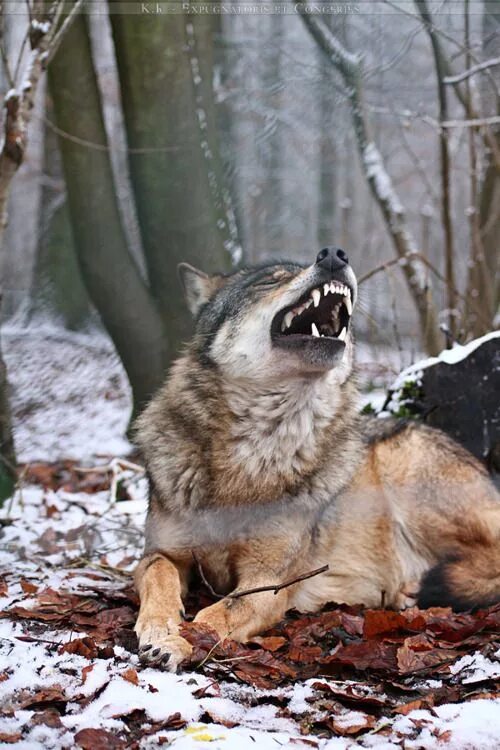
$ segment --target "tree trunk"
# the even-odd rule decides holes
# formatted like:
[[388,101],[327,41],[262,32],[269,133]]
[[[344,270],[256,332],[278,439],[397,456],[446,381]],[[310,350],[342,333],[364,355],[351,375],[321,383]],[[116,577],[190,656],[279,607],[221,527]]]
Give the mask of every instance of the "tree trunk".
[[[65,328],[76,330],[83,328],[90,318],[92,311],[90,300],[79,269],[69,211],[60,150],[57,136],[51,127],[46,124],[44,134],[44,147],[43,164],[44,180],[42,189],[36,258],[30,297],[30,318],[38,316],[47,316],[61,321]],[[52,110],[50,97],[46,97],[46,113],[49,120],[53,120],[54,114]]]
[[129,251],[119,213],[98,88],[92,61],[86,17],[79,15],[66,35],[49,68],[49,81],[57,127],[71,137],[61,136],[60,143],[71,219],[78,260],[86,287],[114,343],[123,363],[132,387],[135,411],[140,409],[162,382],[168,357],[168,348],[161,319]]
[[[477,240],[478,250],[472,257],[467,281],[465,323],[469,336],[478,337],[494,327],[495,319],[500,303],[500,264],[498,248],[498,239],[500,235],[500,173],[493,148],[487,147],[485,151],[483,170],[479,193],[478,206],[475,207],[478,212],[479,236]],[[500,27],[500,12],[495,12],[485,7],[483,17],[483,44],[482,57],[486,60],[490,59],[497,50]],[[482,114],[500,114],[500,104],[498,96],[493,93],[490,81],[484,78],[481,84]],[[500,151],[500,126],[491,127],[491,137],[495,139],[498,151]],[[500,68],[493,68],[490,74],[500,86]]]
[[1,349],[0,350],[0,504],[11,495],[14,489],[17,477],[16,470],[16,461],[11,420],[9,401],[7,373],[3,359]]
[[[444,249],[448,330],[452,341],[456,340],[457,322],[457,301],[454,266],[453,229],[451,214],[451,194],[449,136],[447,128],[440,127],[439,144],[441,191],[441,218],[444,237]],[[433,54],[437,88],[437,96],[439,104],[439,123],[448,121],[448,108],[446,88],[443,81],[446,73],[446,63],[441,54],[441,47],[437,38],[437,31],[434,26],[427,4],[426,0],[417,0],[417,7],[429,37]]]
[[175,268],[181,260],[206,269],[228,270],[231,265],[231,251],[235,249],[231,220],[227,214],[223,189],[220,184],[221,170],[217,150],[213,112],[211,19],[207,16],[188,18],[183,13],[150,16],[121,13],[110,13],[121,87],[122,101],[129,148],[130,171],[151,289],[159,305],[171,343],[170,356],[175,356],[181,344],[190,335],[192,324],[183,299]]

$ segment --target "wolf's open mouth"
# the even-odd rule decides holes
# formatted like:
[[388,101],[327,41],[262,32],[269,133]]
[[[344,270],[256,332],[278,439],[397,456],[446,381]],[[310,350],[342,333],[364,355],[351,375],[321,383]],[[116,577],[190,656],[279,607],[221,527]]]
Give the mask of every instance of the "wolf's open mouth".
[[275,316],[271,331],[274,338],[293,337],[308,337],[327,338],[345,342],[353,309],[350,288],[341,282],[331,281],[320,285],[307,292],[295,305],[281,311]]

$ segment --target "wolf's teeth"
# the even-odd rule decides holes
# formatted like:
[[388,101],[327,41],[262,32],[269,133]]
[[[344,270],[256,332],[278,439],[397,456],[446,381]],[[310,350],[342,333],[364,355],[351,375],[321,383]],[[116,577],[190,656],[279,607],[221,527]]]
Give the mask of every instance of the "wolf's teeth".
[[284,321],[285,327],[286,328],[290,327],[292,321],[294,317],[294,313],[291,311],[285,315]]
[[353,308],[350,296],[348,294],[346,297],[345,295],[343,300],[347,310],[349,316],[352,316]]
[[325,283],[324,286],[324,295],[326,296],[330,291],[330,285],[327,283]]
[[347,328],[345,327],[344,326],[342,330],[340,333],[337,338],[340,340],[345,342],[347,334]]
[[321,292],[317,289],[313,289],[311,294],[313,299],[314,305],[314,307],[318,307],[321,297]]
[[304,304],[306,309],[310,307],[310,306],[313,302],[314,301],[310,298],[308,298],[308,299]]
[[311,331],[313,336],[318,337],[320,336],[319,332],[315,323],[313,322],[311,326]]

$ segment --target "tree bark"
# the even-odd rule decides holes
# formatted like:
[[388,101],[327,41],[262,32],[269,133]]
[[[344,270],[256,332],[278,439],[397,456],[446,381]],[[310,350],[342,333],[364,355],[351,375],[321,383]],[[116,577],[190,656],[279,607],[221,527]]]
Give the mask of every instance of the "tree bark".
[[192,323],[183,300],[176,272],[178,262],[187,261],[206,270],[228,270],[231,265],[231,251],[235,250],[234,221],[228,214],[223,188],[220,184],[221,171],[217,149],[213,111],[211,18],[206,16],[188,18],[183,14],[140,16],[123,13],[110,13],[120,81],[124,116],[128,140],[130,171],[151,289],[168,330],[172,357],[192,331]]
[[[36,91],[51,49],[62,37],[58,31],[59,22],[63,8],[63,2],[53,3],[48,7],[40,0],[34,0],[30,13],[33,21],[27,30],[31,47],[25,71],[21,82],[14,80],[9,81],[13,85],[4,100],[5,112],[3,126],[3,136],[0,148],[0,247],[2,244],[8,219],[7,207],[12,181],[24,159],[27,145],[27,130],[34,105]],[[16,476],[16,462],[8,392],[7,372],[0,350],[0,500],[4,499],[12,492]],[[81,4],[79,0],[75,13]],[[74,14],[70,13],[71,20]]]
[[144,405],[163,380],[169,352],[161,318],[128,248],[119,213],[96,76],[93,66],[86,18],[79,15],[66,35],[49,67],[49,81],[57,127],[70,135],[60,137],[60,144],[70,212],[77,255],[84,282],[123,363],[131,384],[136,412]]
[[[451,193],[449,139],[447,128],[440,127],[439,139],[440,170],[441,186],[441,217],[444,239],[445,276],[446,280],[447,320],[449,333],[451,340],[456,340],[457,322],[457,303],[454,264],[453,229],[451,214]],[[448,106],[446,88],[443,82],[446,72],[446,63],[441,54],[441,49],[427,4],[426,0],[417,0],[416,4],[430,41],[433,54],[439,106],[439,122],[442,123],[448,120]]]
[[[66,187],[64,181],[62,161],[57,135],[49,125],[45,125],[43,163],[44,180],[41,190],[40,211],[36,257],[30,296],[30,317],[47,316],[62,322],[65,328],[72,330],[82,329],[89,321],[92,311],[89,297],[80,273],[69,212]],[[45,110],[48,119],[52,121],[54,117],[51,98],[47,95]]]
[[[494,327],[495,319],[500,303],[500,262],[498,248],[498,239],[500,235],[500,172],[494,149],[487,146],[484,155],[483,172],[479,192],[477,211],[478,235],[475,245],[477,250],[472,254],[466,289],[465,323],[470,336],[477,337]],[[490,59],[497,48],[497,42],[500,31],[500,12],[493,12],[485,7],[483,17],[483,46],[482,55],[485,60]],[[500,114],[500,103],[498,97],[492,94],[489,80],[481,85],[482,110],[492,114]],[[495,140],[497,150],[500,152],[500,125],[491,129],[491,135]],[[496,68],[490,72],[500,84],[500,69]]]
[[12,427],[9,400],[7,373],[0,347],[0,504],[11,495],[14,489],[17,477],[16,470],[16,460]]
[[436,354],[442,349],[442,337],[438,327],[436,311],[431,299],[425,269],[420,261],[411,255],[417,250],[417,246],[409,228],[404,207],[395,192],[379,151],[369,135],[368,120],[363,101],[362,70],[360,57],[346,50],[321,19],[309,14],[302,14],[301,18],[324,54],[343,79],[350,105],[354,132],[364,174],[373,195],[379,206],[396,252],[402,263],[402,269],[411,295],[417,309],[423,346],[429,354]]

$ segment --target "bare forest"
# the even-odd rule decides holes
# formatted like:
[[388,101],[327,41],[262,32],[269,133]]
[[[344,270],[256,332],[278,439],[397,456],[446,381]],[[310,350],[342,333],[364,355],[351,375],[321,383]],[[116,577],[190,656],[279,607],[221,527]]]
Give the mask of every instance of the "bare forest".
[[[360,283],[356,330],[358,378],[366,411],[390,407],[400,371],[417,361],[461,350],[500,327],[500,0],[362,0],[356,3],[241,3],[121,2],[117,0],[10,0],[0,4],[0,324],[0,505],[32,480],[53,492],[111,492],[112,500],[137,501],[137,489],[145,480],[133,448],[131,426],[192,334],[192,324],[176,269],[182,261],[211,274],[280,258],[310,264],[324,246],[344,249]],[[100,573],[119,579],[134,560],[100,551]],[[123,747],[97,735],[83,738],[78,747]],[[261,681],[244,675],[241,682],[264,690],[272,686],[266,664]],[[56,554],[59,539],[48,530],[43,554]],[[78,529],[84,529],[79,507],[64,499]],[[297,674],[304,680],[317,674],[305,657]],[[481,457],[500,464],[489,442]],[[426,639],[427,619],[414,630]],[[128,543],[109,532],[110,545]],[[86,524],[96,508],[84,504]],[[225,659],[254,657],[227,651]],[[379,731],[370,720],[359,731]],[[212,694],[201,682],[200,700]],[[494,631],[490,615],[480,626]],[[349,708],[366,708],[359,696]],[[416,743],[391,747],[438,747]],[[447,623],[446,633],[465,625]],[[451,637],[446,649],[459,648]],[[136,604],[124,598],[123,610]]]

